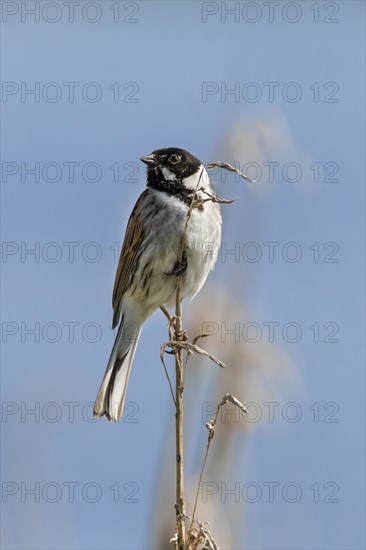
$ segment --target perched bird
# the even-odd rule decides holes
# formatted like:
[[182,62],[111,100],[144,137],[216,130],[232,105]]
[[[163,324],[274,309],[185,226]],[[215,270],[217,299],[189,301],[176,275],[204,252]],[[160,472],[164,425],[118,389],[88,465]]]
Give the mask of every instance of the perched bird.
[[[129,376],[140,333],[144,322],[161,306],[171,307],[175,305],[176,291],[176,276],[181,275],[182,298],[194,297],[202,287],[217,258],[217,253],[221,240],[221,222],[220,205],[206,198],[214,196],[209,177],[203,164],[189,152],[179,148],[166,148],[157,150],[141,159],[147,166],[147,189],[139,196],[129,219],[116,273],[112,299],[113,311],[113,328],[120,324],[102,383],[94,405],[94,416],[99,417],[106,415],[110,421],[118,421],[122,415]],[[187,224],[187,214],[195,197],[204,200],[197,208],[193,208]],[[183,235],[185,245],[181,256]]]

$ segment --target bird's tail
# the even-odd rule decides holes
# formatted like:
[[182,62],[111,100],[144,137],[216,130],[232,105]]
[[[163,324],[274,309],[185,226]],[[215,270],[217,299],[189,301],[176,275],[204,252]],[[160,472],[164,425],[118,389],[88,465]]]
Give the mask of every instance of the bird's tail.
[[113,348],[108,363],[104,377],[95,402],[93,412],[95,417],[107,416],[108,420],[116,422],[121,418],[126,395],[128,382],[133,360],[135,353],[141,328],[131,324],[128,325],[122,320],[120,324]]

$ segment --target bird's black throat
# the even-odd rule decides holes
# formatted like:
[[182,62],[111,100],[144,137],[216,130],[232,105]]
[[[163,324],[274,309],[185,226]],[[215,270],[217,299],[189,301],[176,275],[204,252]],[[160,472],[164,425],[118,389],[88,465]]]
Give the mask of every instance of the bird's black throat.
[[152,170],[148,175],[147,186],[175,197],[188,206],[191,206],[192,200],[196,191],[195,189],[186,187],[180,179],[169,180],[165,179],[162,174],[156,174],[156,172]]

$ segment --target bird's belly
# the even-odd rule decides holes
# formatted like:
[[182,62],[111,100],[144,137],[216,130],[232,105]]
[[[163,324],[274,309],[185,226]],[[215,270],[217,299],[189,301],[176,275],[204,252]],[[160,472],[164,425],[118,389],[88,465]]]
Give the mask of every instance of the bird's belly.
[[[176,265],[180,257],[181,243],[186,221],[187,209],[185,205],[178,204],[174,212],[170,202],[168,216],[161,210],[154,220],[154,230],[150,232],[151,238],[143,258],[138,267],[138,275],[135,279],[136,283],[130,290],[129,294],[149,311],[149,317],[161,304],[171,308],[175,305],[176,289],[176,275],[170,273]],[[200,290],[216,261],[221,239],[221,217],[218,205],[211,203],[206,203],[203,210],[195,209],[188,223],[186,234],[185,256],[187,263],[187,267],[182,279],[182,298],[192,297]]]
[[199,291],[204,283],[209,273],[213,268],[216,262],[218,252],[221,242],[221,218],[218,205],[210,203],[206,203],[204,211],[195,210],[189,222],[186,237],[187,249],[187,270],[183,280],[183,285],[182,292],[184,298],[196,295]]

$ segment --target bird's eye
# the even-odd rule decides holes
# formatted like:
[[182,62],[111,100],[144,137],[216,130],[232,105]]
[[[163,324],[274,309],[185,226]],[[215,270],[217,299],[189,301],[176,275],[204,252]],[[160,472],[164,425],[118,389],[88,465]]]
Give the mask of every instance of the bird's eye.
[[169,158],[170,163],[172,164],[176,164],[181,161],[181,156],[177,154],[172,154]]

